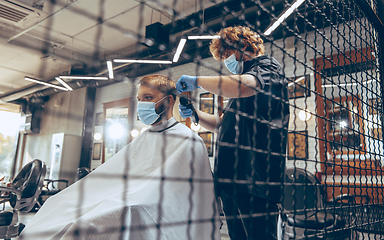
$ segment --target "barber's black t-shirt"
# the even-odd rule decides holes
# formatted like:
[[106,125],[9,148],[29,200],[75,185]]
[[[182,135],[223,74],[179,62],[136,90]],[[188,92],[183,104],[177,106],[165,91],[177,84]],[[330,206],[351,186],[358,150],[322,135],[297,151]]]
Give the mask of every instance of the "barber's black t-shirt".
[[274,58],[264,55],[251,60],[244,62],[244,69],[243,74],[252,74],[260,83],[261,89],[252,96],[244,98],[238,98],[230,99],[224,113],[218,136],[217,146],[218,152],[216,156],[215,173],[218,189],[227,189],[247,192],[263,198],[275,201],[279,201],[282,188],[285,164],[285,159],[287,132],[289,120],[289,111],[287,82],[280,64]]

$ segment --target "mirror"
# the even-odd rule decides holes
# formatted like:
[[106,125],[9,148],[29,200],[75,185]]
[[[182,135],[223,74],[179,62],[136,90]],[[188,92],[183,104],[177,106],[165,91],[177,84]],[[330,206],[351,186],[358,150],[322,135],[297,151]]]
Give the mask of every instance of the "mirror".
[[123,99],[103,104],[104,110],[104,114],[105,118],[104,125],[103,153],[102,162],[103,163],[109,159],[129,143],[128,122],[128,114],[129,98]]

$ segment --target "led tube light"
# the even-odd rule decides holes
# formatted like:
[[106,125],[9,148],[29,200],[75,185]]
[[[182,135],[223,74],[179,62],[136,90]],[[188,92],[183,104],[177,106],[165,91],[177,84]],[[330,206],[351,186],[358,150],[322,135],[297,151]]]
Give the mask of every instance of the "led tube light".
[[187,40],[188,39],[182,38],[182,40],[181,38],[175,54],[173,60],[173,62],[178,62],[180,55],[184,47]]
[[113,68],[112,63],[112,61],[107,61],[107,66],[109,74],[109,78],[112,79],[114,78]]
[[119,63],[137,63],[154,64],[172,64],[172,61],[160,60],[142,60],[126,59],[115,59],[112,61]]
[[299,7],[305,0],[296,0],[296,2],[286,11],[281,15],[280,16],[276,22],[264,32],[264,35],[268,36],[269,35],[287,18],[291,15],[293,11]]
[[95,77],[79,76],[59,76],[59,78],[64,79],[75,79],[90,80],[108,80],[108,77]]
[[58,81],[65,87],[70,91],[74,90],[65,82],[60,78],[58,77],[54,78]]
[[44,85],[55,88],[66,91],[68,91],[68,89],[67,88],[61,87],[56,85],[41,81],[28,77],[23,78],[28,81]]
[[216,39],[221,37],[219,35],[215,35],[211,36],[212,35],[207,35],[205,36],[188,36],[188,40],[195,40],[199,39],[203,40],[208,39]]

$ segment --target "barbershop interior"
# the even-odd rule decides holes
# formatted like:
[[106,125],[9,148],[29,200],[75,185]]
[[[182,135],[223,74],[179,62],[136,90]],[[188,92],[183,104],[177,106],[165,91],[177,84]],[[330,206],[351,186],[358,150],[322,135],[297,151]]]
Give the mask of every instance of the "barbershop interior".
[[330,239],[384,239],[384,151],[382,126],[384,114],[384,0],[70,0],[0,0],[0,204],[0,239],[48,240],[53,239],[199,240]]

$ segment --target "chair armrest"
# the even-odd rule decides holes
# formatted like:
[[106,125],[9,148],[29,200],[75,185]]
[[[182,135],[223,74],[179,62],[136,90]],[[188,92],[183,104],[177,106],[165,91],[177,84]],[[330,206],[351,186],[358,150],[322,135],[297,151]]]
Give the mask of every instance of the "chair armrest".
[[53,184],[52,185],[55,189],[55,185],[54,187],[53,183],[58,182],[63,182],[67,185],[65,186],[68,187],[69,181],[64,179],[53,180],[51,179],[45,179],[43,180],[47,182],[47,186],[49,186],[49,184]]
[[22,192],[19,190],[13,188],[5,187],[0,186],[0,192],[14,193],[16,195],[18,200],[22,199],[21,198]]

